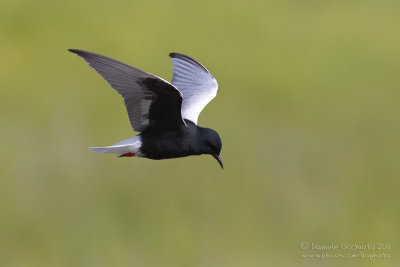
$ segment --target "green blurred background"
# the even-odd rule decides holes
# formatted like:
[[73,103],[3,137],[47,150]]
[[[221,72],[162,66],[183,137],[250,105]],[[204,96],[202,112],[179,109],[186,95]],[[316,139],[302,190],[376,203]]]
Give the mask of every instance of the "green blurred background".
[[[399,266],[400,218],[398,205],[400,201],[399,130],[400,1],[192,1],[54,1],[0,0],[0,115],[1,120],[0,143],[0,266],[228,266]],[[225,166],[223,172],[213,157],[205,156],[159,161],[95,154],[86,147],[110,145],[133,135],[122,100],[101,77],[79,58],[68,52],[69,48],[83,49],[107,55],[170,80],[173,70],[168,52],[185,53],[201,61],[219,81],[219,94],[200,115],[199,125],[217,129],[223,140],[222,156]],[[341,259],[319,260],[302,258],[302,252],[316,253],[321,251],[300,248],[300,242],[323,244],[364,244],[391,243],[390,259]]]

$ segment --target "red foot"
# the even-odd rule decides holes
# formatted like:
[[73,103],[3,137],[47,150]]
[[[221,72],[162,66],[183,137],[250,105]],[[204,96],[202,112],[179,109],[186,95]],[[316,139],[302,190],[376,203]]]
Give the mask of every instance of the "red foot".
[[124,154],[123,154],[118,157],[133,157],[136,155],[133,153],[129,152]]

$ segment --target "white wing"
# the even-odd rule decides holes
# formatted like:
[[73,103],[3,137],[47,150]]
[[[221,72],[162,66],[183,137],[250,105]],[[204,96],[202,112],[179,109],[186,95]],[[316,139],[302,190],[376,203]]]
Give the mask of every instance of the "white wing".
[[173,62],[173,78],[171,83],[183,94],[182,112],[182,117],[191,121],[197,124],[198,117],[200,113],[204,108],[217,94],[218,86],[216,79],[211,74],[202,64],[192,58],[182,54],[176,53],[171,53],[170,56]]

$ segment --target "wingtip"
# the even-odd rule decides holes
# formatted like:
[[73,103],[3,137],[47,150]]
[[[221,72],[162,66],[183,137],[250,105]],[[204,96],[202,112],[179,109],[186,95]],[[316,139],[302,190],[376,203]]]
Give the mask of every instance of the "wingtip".
[[96,54],[95,53],[82,50],[76,49],[68,49],[68,51],[78,55],[81,56],[83,55],[88,56],[92,54]]
[[168,55],[172,58],[176,58],[187,59],[195,61],[194,59],[184,54],[175,52],[172,52]]
[[202,69],[207,73],[210,73],[204,65],[203,65],[198,61],[191,57],[184,54],[173,52],[172,52],[168,55],[172,58],[175,58],[180,59],[198,67]]

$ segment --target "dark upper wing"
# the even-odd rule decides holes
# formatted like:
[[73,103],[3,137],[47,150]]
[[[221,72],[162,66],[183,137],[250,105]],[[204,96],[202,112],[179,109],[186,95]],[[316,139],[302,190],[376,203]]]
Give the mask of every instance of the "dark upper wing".
[[176,53],[171,53],[170,56],[173,62],[173,78],[171,83],[183,94],[182,114],[182,118],[190,120],[196,124],[200,113],[209,102],[216,96],[218,88],[217,82],[208,70],[199,62],[192,58],[182,54]]
[[180,126],[185,124],[181,116],[182,94],[170,83],[158,77],[140,70],[121,62],[95,53],[80,50],[70,49],[69,51],[75,53],[89,63],[89,65],[93,68],[123,97],[132,127],[136,131],[141,132],[149,126],[157,126],[163,128],[171,128]]

